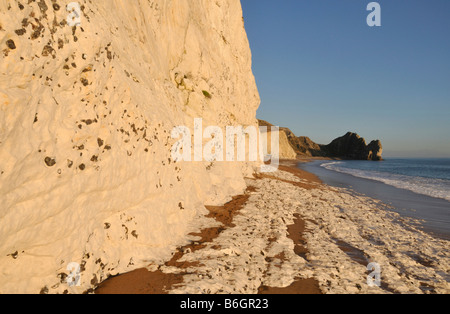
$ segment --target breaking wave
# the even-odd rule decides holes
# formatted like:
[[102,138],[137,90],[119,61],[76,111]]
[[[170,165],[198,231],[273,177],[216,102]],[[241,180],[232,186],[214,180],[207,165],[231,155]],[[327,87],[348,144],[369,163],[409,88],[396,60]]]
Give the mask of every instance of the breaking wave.
[[414,192],[418,194],[426,195],[431,197],[444,199],[450,201],[450,181],[445,179],[429,178],[417,176],[412,176],[369,170],[364,170],[345,167],[346,162],[342,161],[335,162],[320,164],[324,168],[333,171],[348,174],[357,177],[382,182],[388,185],[394,186],[394,187]]

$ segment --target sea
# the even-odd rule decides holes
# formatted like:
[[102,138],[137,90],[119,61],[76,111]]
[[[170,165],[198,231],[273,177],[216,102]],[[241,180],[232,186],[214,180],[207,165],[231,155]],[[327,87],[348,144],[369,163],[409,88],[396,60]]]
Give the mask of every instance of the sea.
[[326,184],[337,187],[346,188],[356,193],[365,195],[382,201],[392,210],[404,216],[420,220],[419,226],[422,230],[442,239],[450,240],[450,159],[415,159],[387,158],[382,162],[366,161],[340,160],[318,160],[306,163],[300,163],[299,167],[316,175]]

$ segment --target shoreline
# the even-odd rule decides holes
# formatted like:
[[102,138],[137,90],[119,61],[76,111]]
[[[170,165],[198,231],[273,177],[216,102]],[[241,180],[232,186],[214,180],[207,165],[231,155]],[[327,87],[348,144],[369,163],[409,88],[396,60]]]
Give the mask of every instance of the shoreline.
[[[398,222],[407,223],[397,214],[385,212],[380,201],[363,196],[351,195],[344,190],[325,185],[313,174],[297,168],[297,163],[312,160],[305,158],[299,160],[281,161],[279,172],[271,174],[258,174],[253,178],[247,178],[248,187],[246,192],[223,206],[215,207],[205,206],[211,213],[207,216],[219,222],[218,226],[205,226],[200,233],[190,234],[199,240],[177,249],[171,260],[162,265],[153,265],[111,278],[100,284],[94,293],[113,294],[145,293],[156,294],[174,293],[179,294],[213,293],[226,294],[234,293],[289,294],[350,293],[446,293],[450,291],[448,275],[444,276],[449,267],[448,241],[434,239],[412,226],[406,230]],[[371,261],[382,265],[383,279],[381,287],[370,287],[366,284],[367,266]],[[373,220],[378,227],[372,225]]]
[[424,194],[419,194],[408,189],[404,189],[382,182],[346,173],[336,172],[320,166],[321,160],[314,159],[309,163],[300,163],[299,166],[303,170],[312,172],[321,178],[325,184],[336,187],[346,188],[353,191],[355,195],[361,195],[370,197],[381,201],[386,205],[386,209],[398,213],[404,217],[409,217],[419,222],[417,226],[424,231],[435,237],[446,240],[450,240],[449,224],[450,222],[446,217],[450,203],[448,200],[434,197]]

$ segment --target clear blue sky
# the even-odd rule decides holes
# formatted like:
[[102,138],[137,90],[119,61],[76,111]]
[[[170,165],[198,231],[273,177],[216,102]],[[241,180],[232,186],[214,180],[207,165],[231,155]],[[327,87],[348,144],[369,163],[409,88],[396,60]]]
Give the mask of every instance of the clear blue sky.
[[257,114],[259,118],[280,126],[288,127],[298,136],[308,136],[317,143],[326,144],[349,131],[356,132],[368,140],[381,139],[386,157],[450,157],[450,0],[393,0],[377,1],[382,6],[381,27],[369,27],[366,22],[368,0],[241,0],[244,13],[245,25],[253,54],[253,69],[261,99],[261,105]]

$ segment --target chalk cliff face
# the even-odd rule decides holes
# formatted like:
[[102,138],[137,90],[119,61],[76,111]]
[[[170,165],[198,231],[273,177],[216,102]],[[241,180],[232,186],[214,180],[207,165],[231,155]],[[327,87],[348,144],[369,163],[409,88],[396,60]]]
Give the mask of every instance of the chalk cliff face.
[[278,154],[274,154],[272,151],[272,145],[271,141],[272,135],[272,128],[274,125],[266,121],[262,120],[257,120],[260,127],[267,127],[267,132],[262,134],[263,141],[267,140],[267,142],[264,142],[266,147],[269,154],[273,155],[277,158],[282,159],[296,159],[297,153],[291,144],[290,139],[292,132],[285,128],[279,128],[278,135]]
[[[284,130],[280,130],[273,134],[271,128],[267,128],[267,132],[261,132],[262,139],[265,147],[267,147],[267,153],[278,159],[296,159],[297,155],[296,151],[292,147],[290,143]],[[272,135],[278,136],[278,147],[277,151],[272,150]]]
[[[194,118],[203,118],[203,124],[222,127],[231,125],[258,126],[255,118],[259,98],[251,68],[251,55],[244,27],[240,2],[236,0],[135,0],[79,1],[81,24],[74,27],[67,25],[67,1],[58,0],[20,1],[0,1],[0,289],[0,293],[43,293],[84,292],[108,276],[145,266],[152,261],[169,258],[173,248],[186,240],[186,234],[195,229],[195,218],[205,213],[204,204],[220,204],[246,189],[243,175],[254,171],[251,163],[214,163],[194,162],[174,163],[169,152],[175,142],[170,133],[175,126],[183,125],[193,127]],[[79,264],[81,273],[80,287],[69,287],[65,281],[71,274],[67,267],[72,262]]]
[[287,137],[291,145],[296,152],[300,155],[312,157],[313,156],[321,156],[324,154],[321,150],[321,146],[312,141],[309,137],[302,136],[298,137],[296,137],[294,133],[288,129],[284,129],[284,131],[287,135]]

